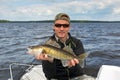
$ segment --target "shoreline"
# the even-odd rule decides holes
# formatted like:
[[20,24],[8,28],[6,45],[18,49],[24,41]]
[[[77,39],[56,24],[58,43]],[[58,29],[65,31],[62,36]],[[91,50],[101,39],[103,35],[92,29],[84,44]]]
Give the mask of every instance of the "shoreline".
[[[4,20],[0,20],[0,23],[32,23],[30,22],[34,23],[45,22],[54,22],[54,20],[47,20],[35,21],[14,21]],[[120,23],[120,21],[98,21],[86,20],[71,20],[71,22],[75,22],[86,23]]]

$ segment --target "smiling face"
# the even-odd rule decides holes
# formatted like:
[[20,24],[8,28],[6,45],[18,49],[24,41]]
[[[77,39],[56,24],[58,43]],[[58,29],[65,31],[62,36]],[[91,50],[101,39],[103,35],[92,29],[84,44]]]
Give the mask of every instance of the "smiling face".
[[70,25],[68,21],[64,20],[56,20],[54,24],[54,27],[53,28],[56,36],[61,39],[63,40],[67,38],[68,37],[68,33],[70,29]]

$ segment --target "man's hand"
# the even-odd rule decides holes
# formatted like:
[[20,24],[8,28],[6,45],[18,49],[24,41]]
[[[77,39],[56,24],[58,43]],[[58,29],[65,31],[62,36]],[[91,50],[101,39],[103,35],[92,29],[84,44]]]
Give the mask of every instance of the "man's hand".
[[48,56],[47,54],[43,53],[41,54],[37,56],[36,57],[35,55],[36,59],[41,60],[48,60],[49,62],[53,62],[54,58]]
[[75,64],[79,64],[79,60],[75,58],[69,61],[68,62],[68,67],[71,67],[77,65]]

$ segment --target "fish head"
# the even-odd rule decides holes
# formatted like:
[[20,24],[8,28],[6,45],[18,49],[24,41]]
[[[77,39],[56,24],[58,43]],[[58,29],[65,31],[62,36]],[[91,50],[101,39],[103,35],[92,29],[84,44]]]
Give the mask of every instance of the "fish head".
[[43,52],[43,48],[38,47],[40,48],[32,46],[31,46],[27,48],[27,53],[32,54],[37,56],[38,55],[42,53]]

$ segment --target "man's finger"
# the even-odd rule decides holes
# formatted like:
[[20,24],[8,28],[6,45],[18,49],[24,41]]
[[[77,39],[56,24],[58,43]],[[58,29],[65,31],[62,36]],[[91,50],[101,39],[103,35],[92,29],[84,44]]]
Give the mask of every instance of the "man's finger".
[[75,66],[75,63],[73,59],[71,61],[71,65],[74,66]]
[[73,59],[76,65],[77,64],[79,63],[79,60],[75,58],[76,59]]

